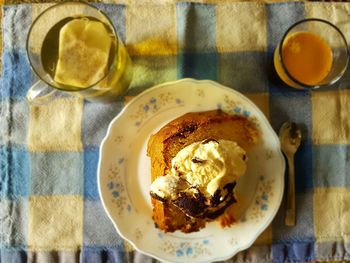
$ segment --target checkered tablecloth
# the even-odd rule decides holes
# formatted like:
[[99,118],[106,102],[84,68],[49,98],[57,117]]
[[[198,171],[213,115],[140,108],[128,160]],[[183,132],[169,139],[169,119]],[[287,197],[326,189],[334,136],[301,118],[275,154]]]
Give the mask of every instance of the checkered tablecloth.
[[296,21],[308,17],[319,17],[335,23],[350,41],[350,3],[278,3],[268,4],[251,2],[207,4],[180,2],[161,4],[97,4],[101,9],[107,13],[115,25],[132,58],[134,65],[134,79],[126,97],[110,104],[89,103],[78,98],[62,98],[42,106],[29,106],[25,98],[26,92],[36,79],[30,68],[26,57],[25,44],[27,32],[34,18],[49,5],[42,4],[4,5],[2,25],[3,31],[2,74],[0,93],[1,109],[0,138],[0,262],[73,262],[81,260],[88,262],[151,262],[150,258],[137,252],[118,235],[103,210],[97,189],[96,174],[100,143],[105,134],[109,123],[123,107],[127,97],[135,95],[156,84],[186,77],[201,79],[211,79],[240,91],[253,100],[267,116],[276,132],[284,121],[291,120],[301,124],[304,138],[296,157],[297,225],[292,228],[284,226],[284,203],[273,222],[252,247],[234,257],[231,262],[269,262],[327,260],[350,260],[350,76],[349,72],[334,86],[326,89],[308,92],[294,90],[282,84],[273,73],[272,56],[274,48],[285,30]]

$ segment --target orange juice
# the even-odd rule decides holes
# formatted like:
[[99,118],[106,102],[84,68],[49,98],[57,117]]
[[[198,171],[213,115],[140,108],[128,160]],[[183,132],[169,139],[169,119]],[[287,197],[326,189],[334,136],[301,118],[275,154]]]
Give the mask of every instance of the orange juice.
[[[281,53],[284,65],[290,75],[295,79],[302,83],[312,86],[320,84],[326,77],[330,71],[332,66],[332,50],[326,41],[318,35],[308,32],[297,32],[288,37],[283,44]],[[280,65],[276,65],[280,63],[276,57],[277,56],[276,51],[275,56],[275,68],[280,77],[288,84],[295,87],[295,83],[287,77]]]

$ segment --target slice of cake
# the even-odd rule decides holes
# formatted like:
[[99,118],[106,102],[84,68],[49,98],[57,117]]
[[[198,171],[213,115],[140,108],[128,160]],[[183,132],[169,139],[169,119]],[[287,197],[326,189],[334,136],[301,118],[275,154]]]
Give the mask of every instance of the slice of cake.
[[213,220],[223,213],[227,207],[236,202],[233,191],[236,184],[236,180],[246,172],[246,150],[258,141],[258,132],[254,124],[243,116],[231,115],[219,110],[213,111],[188,113],[168,123],[149,139],[147,152],[151,160],[151,169],[152,183],[150,191],[153,207],[153,219],[157,227],[167,232],[172,232],[178,230],[185,232],[197,231],[205,226],[206,222]]

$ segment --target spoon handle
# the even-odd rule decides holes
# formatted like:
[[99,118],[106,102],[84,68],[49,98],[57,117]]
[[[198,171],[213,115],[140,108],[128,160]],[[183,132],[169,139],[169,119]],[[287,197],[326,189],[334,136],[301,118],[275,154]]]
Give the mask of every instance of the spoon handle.
[[295,179],[294,160],[294,156],[289,156],[291,157],[287,157],[289,169],[288,179],[288,183],[287,204],[286,211],[285,224],[288,226],[294,226],[295,224]]

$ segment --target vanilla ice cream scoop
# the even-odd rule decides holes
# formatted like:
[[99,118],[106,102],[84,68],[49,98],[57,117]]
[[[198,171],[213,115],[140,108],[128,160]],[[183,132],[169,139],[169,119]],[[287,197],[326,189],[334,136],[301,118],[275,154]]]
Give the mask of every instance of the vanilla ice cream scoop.
[[203,141],[193,143],[179,151],[172,161],[170,173],[164,176],[160,176],[151,184],[151,196],[163,201],[169,200],[172,202],[188,215],[193,217],[210,218],[215,218],[224,211],[226,207],[235,202],[233,190],[236,184],[237,179],[246,173],[246,152],[235,142],[227,140],[218,140],[208,139]]
[[151,193],[152,193],[161,198],[164,198],[169,197],[175,194],[178,190],[178,184],[179,180],[178,176],[171,174],[169,174],[165,176],[160,176],[152,183],[151,188]]
[[185,179],[190,185],[199,187],[199,188],[206,197],[213,196],[216,191],[217,190],[224,187],[227,183],[234,182],[246,172],[246,152],[235,142],[227,140],[206,140],[201,142],[196,142],[182,149],[172,160],[172,173],[177,174]]

